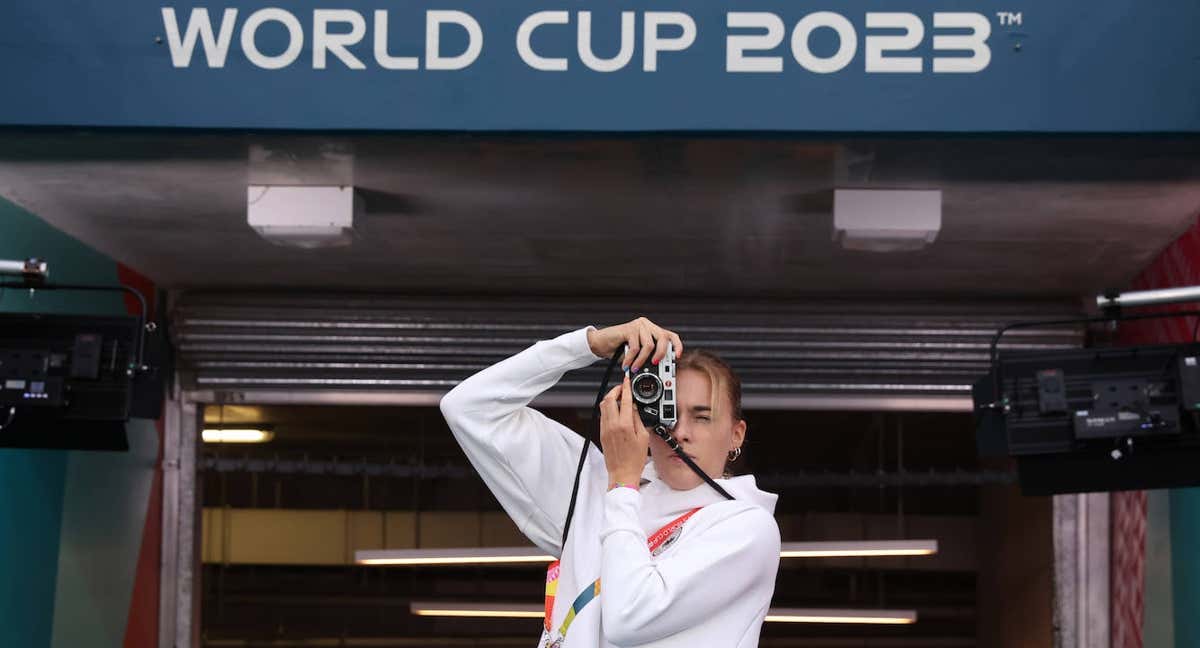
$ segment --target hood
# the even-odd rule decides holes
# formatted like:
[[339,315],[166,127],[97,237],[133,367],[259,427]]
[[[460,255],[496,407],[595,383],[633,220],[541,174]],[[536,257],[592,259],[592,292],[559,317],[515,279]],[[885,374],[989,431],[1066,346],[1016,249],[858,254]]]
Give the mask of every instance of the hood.
[[[756,478],[752,475],[744,475],[726,479],[714,480],[737,500],[747,502],[764,509],[773,515],[778,498],[777,494],[764,491],[757,487]],[[704,484],[704,488],[711,488],[708,484]]]
[[[773,514],[779,495],[758,489],[754,475],[744,475],[725,479],[713,480],[737,500],[757,506]],[[705,503],[714,503],[726,499],[704,482],[692,490],[682,491],[673,489],[659,479],[652,461],[648,460],[643,470],[642,477],[643,483],[651,482],[653,490],[661,492],[671,500],[692,501],[697,497],[713,501]]]

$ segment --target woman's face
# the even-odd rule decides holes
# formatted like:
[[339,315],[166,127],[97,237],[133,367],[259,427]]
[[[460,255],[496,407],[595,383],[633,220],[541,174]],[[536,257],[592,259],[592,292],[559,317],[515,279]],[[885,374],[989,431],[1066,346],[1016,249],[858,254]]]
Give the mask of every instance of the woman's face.
[[[746,427],[745,421],[733,419],[732,406],[726,394],[718,392],[717,397],[723,400],[714,417],[710,380],[702,370],[684,369],[677,376],[677,400],[678,416],[673,435],[687,455],[712,478],[720,478],[723,474],[728,454],[743,443]],[[652,433],[650,437],[650,450],[657,474],[670,487],[677,490],[689,490],[704,482],[662,439]]]

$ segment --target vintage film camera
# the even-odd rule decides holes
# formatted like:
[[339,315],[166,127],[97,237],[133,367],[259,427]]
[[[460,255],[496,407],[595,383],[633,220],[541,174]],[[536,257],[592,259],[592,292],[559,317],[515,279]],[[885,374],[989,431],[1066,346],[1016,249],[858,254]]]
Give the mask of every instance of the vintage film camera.
[[631,389],[641,421],[652,431],[671,430],[675,427],[677,418],[676,405],[676,370],[673,344],[668,343],[667,353],[658,365],[648,364],[631,375]]

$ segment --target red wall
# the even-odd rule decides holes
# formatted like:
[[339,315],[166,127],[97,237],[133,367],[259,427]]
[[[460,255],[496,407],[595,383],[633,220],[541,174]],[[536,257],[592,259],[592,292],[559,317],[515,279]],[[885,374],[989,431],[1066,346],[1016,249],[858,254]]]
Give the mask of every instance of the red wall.
[[[124,648],[156,648],[158,641],[160,565],[162,530],[162,460],[163,422],[161,418],[157,423],[159,448],[153,483],[147,505],[147,511],[137,563],[134,583],[123,643]],[[122,264],[118,264],[118,275],[122,284],[139,290],[146,298],[150,318],[155,314],[155,286],[150,280]],[[134,315],[140,307],[133,295],[126,295],[126,309]]]

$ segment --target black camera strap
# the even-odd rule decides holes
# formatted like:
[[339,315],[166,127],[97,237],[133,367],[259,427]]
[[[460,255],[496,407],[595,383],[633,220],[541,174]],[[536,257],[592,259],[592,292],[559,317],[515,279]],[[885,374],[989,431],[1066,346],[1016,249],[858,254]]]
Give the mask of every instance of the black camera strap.
[[[582,471],[585,464],[592,438],[585,434],[575,476],[571,497],[563,531],[560,551],[565,551],[567,538],[571,525],[576,504]],[[592,421],[598,421],[599,411],[599,406],[607,390],[609,381],[613,371],[624,350],[618,348],[614,353],[605,372],[592,412]]]
[[655,434],[665,441],[670,448],[698,475],[709,485],[728,500],[735,499],[719,485],[688,456],[684,453],[682,448],[671,433],[663,425],[657,425],[653,430]]

